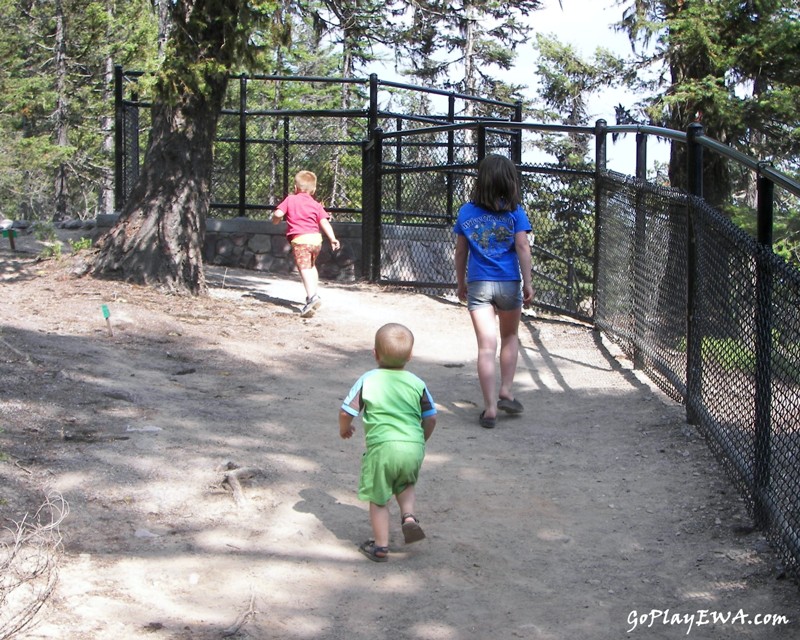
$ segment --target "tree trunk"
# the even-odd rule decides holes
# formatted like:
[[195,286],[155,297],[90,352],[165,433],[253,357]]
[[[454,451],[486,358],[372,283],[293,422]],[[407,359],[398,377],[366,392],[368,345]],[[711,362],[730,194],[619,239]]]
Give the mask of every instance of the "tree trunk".
[[169,106],[162,102],[154,104],[152,139],[139,180],[113,229],[102,239],[94,267],[95,274],[113,273],[128,281],[149,285],[160,285],[171,291],[198,294],[207,292],[202,265],[202,253],[206,218],[209,207],[212,166],[212,150],[221,101],[227,84],[225,78],[218,78],[213,91],[215,99],[207,100],[197,95],[188,95],[177,105]]
[[[54,53],[56,80],[56,107],[54,115],[54,131],[56,144],[61,148],[69,146],[68,133],[67,100],[66,95],[67,89],[66,32],[65,17],[62,2],[57,0],[55,7],[56,30],[54,48]],[[68,194],[67,167],[66,163],[62,162],[57,166],[54,184],[54,203],[53,222],[65,220],[68,214]]]
[[92,268],[94,275],[111,274],[131,282],[160,287],[176,293],[204,294],[207,290],[202,259],[206,217],[209,209],[215,135],[231,68],[247,43],[248,34],[240,30],[241,11],[246,7],[245,0],[176,0],[169,4],[174,27],[170,33],[173,40],[160,72],[153,103],[151,139],[140,176],[115,225],[101,240]]
[[[114,135],[113,128],[114,120],[112,116],[104,115],[101,119],[101,129],[103,133],[103,141],[102,146],[103,156],[109,159],[107,168],[103,169],[98,197],[97,209],[100,214],[108,214],[114,212],[114,171],[113,167],[114,147]],[[105,59],[104,84],[105,88],[103,92],[104,100],[107,105],[113,103],[113,70],[114,66],[113,59],[109,56]],[[114,18],[109,8],[109,22]]]

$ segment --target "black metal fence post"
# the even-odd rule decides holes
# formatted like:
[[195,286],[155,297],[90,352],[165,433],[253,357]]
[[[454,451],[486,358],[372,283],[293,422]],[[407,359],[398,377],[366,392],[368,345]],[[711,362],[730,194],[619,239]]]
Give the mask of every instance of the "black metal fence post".
[[[446,212],[448,223],[454,219],[454,188],[452,171],[448,169],[446,176]],[[451,167],[455,161],[455,131],[449,130],[447,136],[447,162]],[[451,124],[455,123],[455,96],[451,92],[448,97],[448,114],[447,121]]]
[[378,75],[374,73],[369,75],[369,97],[368,120],[368,129],[369,135],[378,128]]
[[[698,420],[696,407],[702,403],[702,336],[698,330],[697,301],[698,262],[697,257],[696,219],[693,212],[695,199],[689,197],[687,207],[687,307],[686,332],[687,356],[686,385],[686,403],[687,423],[697,424]],[[689,194],[700,200],[703,196],[703,147],[697,142],[697,138],[705,134],[701,123],[692,123],[687,130],[687,177]]]
[[[516,129],[512,132],[511,147],[511,158],[516,165],[522,164],[522,129]],[[523,105],[521,101],[517,101],[515,104],[513,122],[522,122],[523,118]]]
[[593,284],[592,307],[592,317],[596,317],[597,295],[599,268],[600,238],[604,213],[602,190],[600,184],[601,174],[607,170],[607,121],[603,119],[598,119],[595,124],[595,201],[593,263]]
[[774,182],[763,176],[758,176],[758,240],[760,245],[757,257],[755,318],[756,322],[755,351],[756,357],[755,380],[755,423],[753,495],[754,503],[754,524],[761,529],[767,529],[771,521],[768,498],[771,476],[772,357],[772,273],[770,257],[772,252],[773,226]]
[[[645,308],[647,296],[645,281],[647,249],[646,242],[647,221],[643,190],[637,188],[635,202],[635,225],[634,248],[633,281],[633,331],[634,335],[633,346],[633,364],[635,368],[640,369],[644,366],[643,347],[645,339],[646,325]],[[636,136],[636,179],[646,181],[647,159],[647,135],[640,132]]]
[[[394,207],[398,221],[401,216],[401,211],[403,210],[402,187],[402,174],[396,173],[394,178],[395,184],[395,200]],[[397,135],[395,142],[395,161],[398,166],[402,166],[402,144],[403,136]],[[403,121],[401,117],[396,117],[396,130],[399,134],[403,129]]]
[[239,81],[239,162],[238,164],[239,172],[238,212],[240,217],[246,217],[247,171],[247,125],[246,121],[247,101],[247,83],[246,74],[241,74]]
[[282,143],[283,167],[282,166],[283,193],[290,193],[289,183],[290,159],[289,136],[290,138],[290,121],[288,116],[283,117],[283,139]]
[[123,97],[123,69],[121,65],[115,65],[114,70],[114,99],[115,121],[114,142],[115,146],[114,153],[114,203],[115,211],[119,211],[124,203],[124,182],[123,178],[124,154],[123,142],[124,138]]
[[647,176],[647,144],[648,138],[646,134],[639,132],[636,136],[636,160],[635,175],[638,180],[646,180]]
[[362,273],[372,282],[377,282],[380,278],[381,201],[382,185],[381,164],[382,158],[383,132],[379,127],[371,132],[370,139],[364,142],[362,149]]

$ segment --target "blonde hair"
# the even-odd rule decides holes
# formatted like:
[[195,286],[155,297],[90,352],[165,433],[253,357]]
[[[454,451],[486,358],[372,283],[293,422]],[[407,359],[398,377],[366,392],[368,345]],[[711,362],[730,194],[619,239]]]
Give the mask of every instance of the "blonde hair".
[[380,365],[389,368],[401,368],[410,360],[414,342],[413,333],[404,325],[396,323],[388,323],[379,328],[375,336],[375,350],[377,359]]
[[295,187],[297,191],[314,195],[316,191],[317,183],[317,176],[311,171],[304,170],[298,172],[295,176]]

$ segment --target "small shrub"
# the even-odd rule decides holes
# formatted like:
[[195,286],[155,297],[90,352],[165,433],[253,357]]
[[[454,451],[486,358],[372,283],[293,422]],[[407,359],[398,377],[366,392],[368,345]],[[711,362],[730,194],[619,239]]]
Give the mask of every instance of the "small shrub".
[[32,226],[34,237],[45,245],[40,253],[40,257],[47,258],[51,257],[60,258],[62,253],[62,247],[61,243],[58,239],[55,227],[52,223],[39,221],[34,223]]
[[85,237],[81,238],[77,240],[68,239],[72,252],[76,253],[80,251],[90,249],[92,246],[92,239]]

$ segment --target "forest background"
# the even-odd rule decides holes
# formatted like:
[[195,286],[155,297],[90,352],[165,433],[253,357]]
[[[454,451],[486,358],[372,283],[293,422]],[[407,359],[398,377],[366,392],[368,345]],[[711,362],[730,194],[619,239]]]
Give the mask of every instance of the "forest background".
[[[155,78],[171,55],[167,47],[177,5],[191,5],[194,13],[213,15],[224,5],[239,6],[239,20],[247,10],[246,55],[238,57],[233,73],[342,77],[363,77],[377,64],[392,68],[410,83],[509,101],[522,101],[528,121],[580,125],[591,124],[590,99],[596,94],[624,87],[636,100],[616,108],[617,123],[637,122],[681,130],[700,119],[708,135],[796,177],[800,168],[800,10],[795,0],[607,0],[609,14],[619,15],[614,28],[630,37],[631,51],[626,57],[600,47],[588,55],[537,28],[536,12],[559,1],[519,0],[406,1],[336,0],[222,2],[218,0],[188,3],[157,0],[0,0],[0,201],[0,210],[5,218],[51,223],[113,212],[113,65],[152,72]],[[722,164],[714,168],[706,197],[746,228],[753,228],[754,178]],[[800,262],[800,208],[795,200],[778,198],[776,216],[776,252]],[[568,137],[544,149],[565,166],[587,162],[588,141]],[[653,167],[651,179],[682,187],[684,162],[681,149],[673,149],[667,165]],[[349,108],[364,101],[357,88],[333,92],[323,97],[330,108]],[[303,102],[302,88],[290,95],[275,95],[276,105]],[[570,26],[571,0],[562,0],[564,31]],[[510,78],[536,78],[536,87],[513,83]],[[431,106],[423,101],[409,106],[421,113]]]

